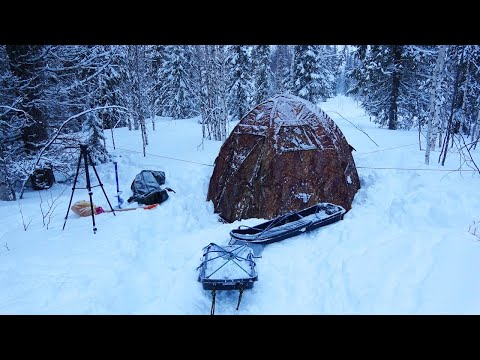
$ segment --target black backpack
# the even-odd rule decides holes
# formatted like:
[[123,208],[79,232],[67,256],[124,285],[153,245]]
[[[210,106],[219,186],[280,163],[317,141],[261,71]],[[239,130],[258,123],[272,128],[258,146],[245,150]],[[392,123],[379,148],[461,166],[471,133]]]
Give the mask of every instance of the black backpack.
[[135,201],[141,204],[150,205],[158,203],[159,204],[167,200],[169,196],[166,190],[174,191],[168,188],[162,188],[161,185],[165,184],[165,173],[161,171],[143,170],[138,174],[137,174],[131,186],[131,190],[133,191],[133,195],[126,201],[130,202]]
[[149,193],[135,198],[135,201],[140,204],[150,205],[155,204],[159,204],[167,200],[169,196],[167,191],[166,189],[162,189],[160,190],[156,190]]

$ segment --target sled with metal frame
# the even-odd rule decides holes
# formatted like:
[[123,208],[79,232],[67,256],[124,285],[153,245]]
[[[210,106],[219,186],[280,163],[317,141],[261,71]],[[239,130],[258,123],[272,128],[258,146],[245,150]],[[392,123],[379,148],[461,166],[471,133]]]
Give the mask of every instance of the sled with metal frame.
[[233,245],[221,246],[211,243],[203,248],[203,253],[201,265],[196,269],[199,270],[198,281],[202,283],[203,290],[212,290],[212,303],[211,314],[214,315],[216,290],[239,290],[239,297],[236,310],[238,310],[242,296],[244,290],[253,288],[254,282],[258,280],[258,275],[256,269],[255,257],[251,248],[246,245]]

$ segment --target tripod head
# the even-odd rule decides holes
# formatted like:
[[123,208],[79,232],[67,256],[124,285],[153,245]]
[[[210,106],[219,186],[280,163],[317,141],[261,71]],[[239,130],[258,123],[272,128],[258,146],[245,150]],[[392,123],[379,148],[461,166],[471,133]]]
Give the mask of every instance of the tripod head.
[[80,147],[80,151],[81,155],[86,154],[88,154],[89,157],[89,152],[88,145],[85,143],[80,143],[79,146]]

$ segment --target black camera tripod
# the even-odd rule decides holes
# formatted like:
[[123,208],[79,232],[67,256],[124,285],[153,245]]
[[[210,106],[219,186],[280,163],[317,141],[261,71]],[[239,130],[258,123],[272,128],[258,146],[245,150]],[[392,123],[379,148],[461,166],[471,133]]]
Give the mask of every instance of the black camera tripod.
[[92,187],[100,186],[110,207],[112,213],[116,216],[113,208],[106,194],[101,181],[97,172],[86,145],[80,145],[80,154],[78,162],[77,169],[72,189],[72,193],[65,218],[64,224],[62,230],[65,228],[66,223],[70,209],[75,189],[76,189],[76,183],[78,178],[80,167],[82,159],[84,160],[85,168],[86,184],[86,188],[80,188],[83,189],[87,189],[90,201],[91,213],[93,225],[93,229],[94,235],[97,230],[95,222],[95,212],[93,207],[92,194],[92,188],[90,180],[88,164],[88,160],[89,160],[97,178],[99,184]]

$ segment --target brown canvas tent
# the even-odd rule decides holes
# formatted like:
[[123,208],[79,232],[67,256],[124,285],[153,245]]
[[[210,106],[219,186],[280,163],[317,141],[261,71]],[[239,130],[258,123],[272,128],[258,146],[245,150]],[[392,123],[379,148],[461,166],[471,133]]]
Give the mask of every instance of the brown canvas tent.
[[244,116],[221,147],[209,184],[207,200],[213,202],[215,212],[228,222],[250,218],[270,219],[291,211],[297,211],[320,202],[329,202],[343,206],[347,211],[351,209],[351,205],[356,192],[360,187],[359,179],[351,152],[353,148],[349,144],[340,130],[330,117],[312,103],[292,95],[276,95],[261,103]]

